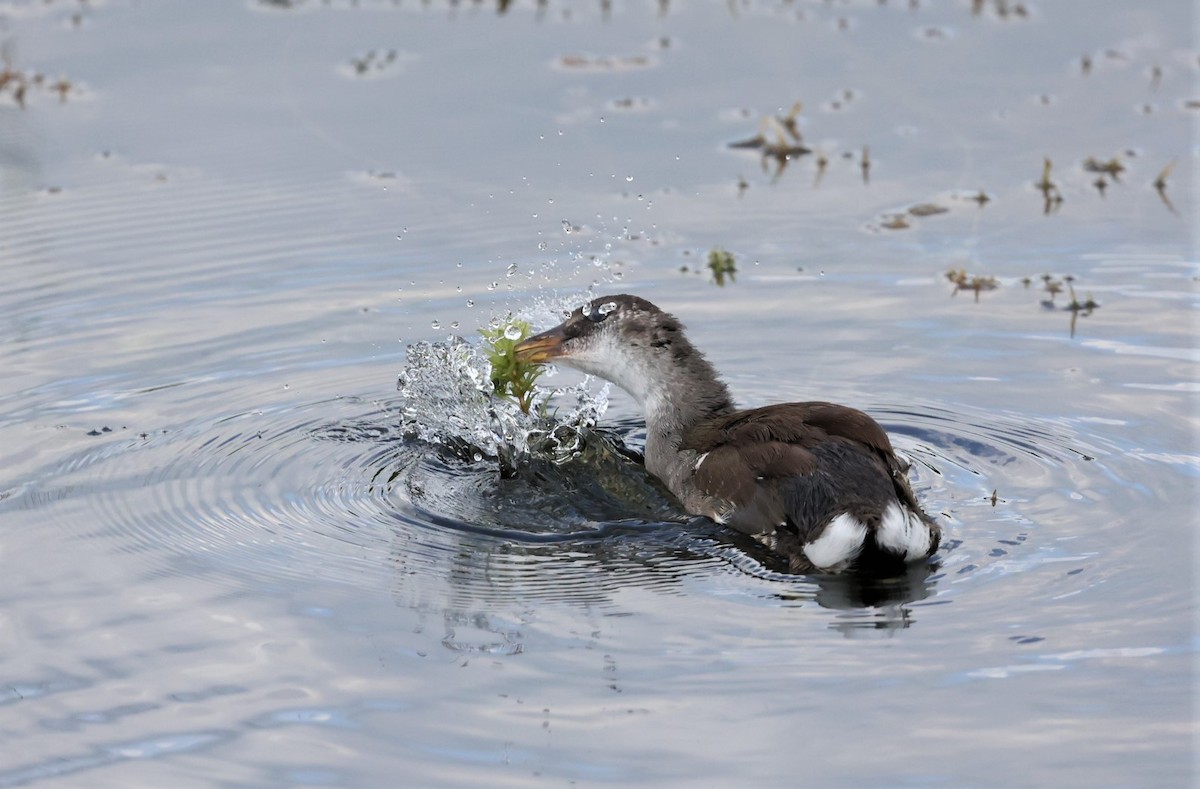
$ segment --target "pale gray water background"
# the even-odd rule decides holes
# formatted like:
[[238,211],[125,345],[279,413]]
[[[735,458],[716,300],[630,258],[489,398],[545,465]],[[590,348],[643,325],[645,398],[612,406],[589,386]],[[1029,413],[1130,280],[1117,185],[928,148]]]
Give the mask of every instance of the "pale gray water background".
[[[8,2],[0,2],[0,33],[11,70],[47,75],[17,103],[9,84],[0,102],[0,786],[445,786],[1186,787],[1196,778],[1196,223],[1197,20],[1190,2],[709,2],[517,3],[373,2]],[[409,344],[475,334],[492,316],[582,294],[597,279],[599,291],[635,291],[679,315],[745,404],[827,398],[872,410],[913,460],[918,494],[948,527],[936,570],[889,600],[862,601],[838,586],[774,574],[718,529],[681,523],[628,462],[592,457],[503,480],[493,459],[459,460],[403,436],[396,383]],[[802,135],[829,163],[804,155],[773,179],[755,153],[727,148],[800,99]],[[1066,291],[1044,308],[1041,274],[1067,275],[1101,306],[1072,324]],[[724,289],[694,271],[714,244],[735,252],[742,270]],[[616,392],[602,422],[637,447],[640,424],[628,399]],[[945,271],[997,277],[997,290],[953,295]],[[1036,186],[1046,156],[1064,202],[1047,215]],[[1102,193],[1082,164],[1089,156],[1127,167]],[[887,229],[907,208],[926,202],[950,209]],[[1164,196],[1152,184],[1170,163]]]

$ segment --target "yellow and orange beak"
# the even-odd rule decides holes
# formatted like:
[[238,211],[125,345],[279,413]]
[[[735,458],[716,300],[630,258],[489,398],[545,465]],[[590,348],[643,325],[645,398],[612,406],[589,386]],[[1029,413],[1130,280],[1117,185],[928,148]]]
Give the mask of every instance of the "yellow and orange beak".
[[561,347],[565,338],[562,324],[554,328],[530,337],[517,345],[514,350],[517,359],[522,362],[541,363],[564,355]]

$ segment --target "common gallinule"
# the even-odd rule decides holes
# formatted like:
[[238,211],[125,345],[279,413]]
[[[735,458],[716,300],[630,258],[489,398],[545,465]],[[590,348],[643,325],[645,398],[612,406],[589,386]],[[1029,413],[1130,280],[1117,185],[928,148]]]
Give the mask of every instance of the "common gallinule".
[[561,325],[525,340],[515,348],[519,359],[535,362],[555,360],[616,383],[638,401],[646,417],[645,467],[691,512],[749,534],[786,559],[793,572],[837,573],[853,569],[873,573],[898,571],[907,563],[925,560],[939,547],[940,527],[919,507],[905,474],[909,465],[897,457],[882,426],[862,411],[826,402],[798,402],[738,411],[714,368],[684,335],[682,323],[646,300],[629,294],[599,297],[571,313]]

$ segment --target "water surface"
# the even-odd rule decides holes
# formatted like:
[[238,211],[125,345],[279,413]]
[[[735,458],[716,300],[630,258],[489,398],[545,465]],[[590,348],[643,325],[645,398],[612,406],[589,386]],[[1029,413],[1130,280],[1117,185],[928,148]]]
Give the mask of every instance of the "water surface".
[[[0,96],[0,564],[0,785],[345,785],[1184,786],[1195,780],[1196,291],[1195,198],[1197,71],[1194,10],[1175,2],[476,2],[30,2],[0,2],[0,35],[10,76]],[[486,446],[458,440],[481,426],[475,411],[433,391],[455,367],[423,364],[410,350],[460,334],[477,362],[476,329],[511,311],[545,322],[588,292],[635,291],[679,315],[746,406],[792,399],[832,399],[872,411],[911,460],[917,494],[948,530],[935,564],[899,585],[872,589],[780,573],[751,544],[679,513],[631,458],[645,436],[630,399],[592,384],[582,402],[597,413],[579,455],[560,464],[535,457],[510,476]],[[778,122],[797,100],[804,153],[782,160],[729,145],[757,135],[794,145]],[[719,288],[704,266],[714,245],[736,254],[737,277]],[[960,269],[997,287],[956,293],[945,273]],[[405,396],[396,375],[422,368],[431,382]],[[580,378],[562,370],[546,384],[571,388]]]

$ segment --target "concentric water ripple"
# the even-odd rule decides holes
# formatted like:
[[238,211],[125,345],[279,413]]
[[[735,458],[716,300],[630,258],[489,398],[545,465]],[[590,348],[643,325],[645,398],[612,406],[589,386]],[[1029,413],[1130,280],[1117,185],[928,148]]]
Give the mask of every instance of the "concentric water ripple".
[[[581,456],[563,465],[535,458],[505,477],[494,459],[478,459],[470,447],[421,442],[403,434],[394,407],[348,397],[270,410],[249,412],[135,437],[117,435],[12,489],[0,507],[38,508],[82,499],[94,514],[95,528],[70,536],[99,541],[120,552],[140,554],[152,573],[182,573],[257,585],[300,579],[398,589],[435,580],[470,598],[532,598],[565,601],[600,601],[624,585],[677,589],[682,578],[700,573],[730,576],[766,595],[851,606],[878,599],[781,573],[754,543],[703,520],[680,514],[632,456],[643,438],[637,422],[616,422],[590,433]],[[901,592],[905,600],[929,596],[942,577],[999,576],[1058,549],[1038,541],[1036,491],[1063,485],[1109,448],[1082,441],[1060,425],[1032,425],[1027,418],[926,406],[875,410],[901,451],[914,460],[912,475],[920,498],[948,527],[937,567]]]

